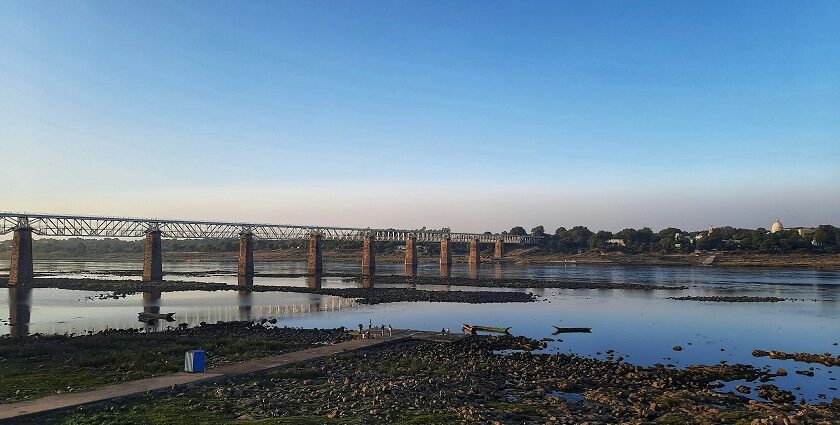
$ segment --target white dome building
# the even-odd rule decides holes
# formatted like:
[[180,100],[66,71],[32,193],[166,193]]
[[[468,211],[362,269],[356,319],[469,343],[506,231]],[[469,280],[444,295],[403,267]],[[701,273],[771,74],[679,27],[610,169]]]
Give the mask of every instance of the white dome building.
[[784,228],[782,224],[778,218],[772,223],[771,228],[771,230],[770,228],[771,233],[776,233],[784,230]]

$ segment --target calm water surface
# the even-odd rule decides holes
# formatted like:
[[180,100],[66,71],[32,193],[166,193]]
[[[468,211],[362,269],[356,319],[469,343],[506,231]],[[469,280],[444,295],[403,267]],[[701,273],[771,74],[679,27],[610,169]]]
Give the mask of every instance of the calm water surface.
[[[554,338],[552,325],[592,328],[592,334],[565,334],[549,344],[548,350],[600,357],[611,348],[634,364],[650,365],[658,363],[680,366],[699,363],[714,364],[722,361],[785,368],[790,374],[773,382],[812,401],[839,396],[840,368],[751,357],[752,349],[840,354],[840,303],[840,272],[834,271],[744,268],[556,265],[503,266],[488,264],[476,271],[478,276],[592,282],[648,283],[671,286],[686,286],[690,289],[652,291],[530,289],[541,297],[538,303],[523,304],[395,303],[369,306],[336,297],[289,293],[252,293],[244,291],[153,293],[137,294],[118,299],[99,299],[105,293],[44,288],[10,290],[0,303],[5,303],[13,326],[4,321],[0,326],[0,333],[80,333],[108,328],[144,327],[137,319],[137,312],[175,312],[175,324],[276,318],[279,325],[307,327],[357,327],[359,323],[389,324],[401,328],[458,330],[462,323],[511,326],[512,333],[538,338]],[[139,270],[143,264],[132,262],[36,261],[36,271],[62,276],[97,277],[110,270]],[[173,272],[214,271],[213,276],[169,278],[236,284],[235,262],[166,262],[163,270]],[[717,303],[668,300],[676,295],[729,295],[774,296],[796,300],[777,303]],[[256,263],[256,273],[288,274],[305,272],[305,262]],[[305,278],[256,278],[254,284],[300,286],[313,285]],[[327,263],[324,272],[358,274],[357,263]],[[317,283],[323,287],[356,287],[361,283],[329,277]],[[404,274],[402,264],[377,264],[377,275]],[[418,275],[438,276],[437,264],[420,264]],[[471,276],[467,265],[453,264],[452,276]],[[432,290],[461,290],[469,288],[433,285],[417,288]],[[814,367],[815,377],[804,377],[793,372]],[[671,350],[676,344],[683,347],[681,353]],[[88,269],[99,274],[77,272]]]

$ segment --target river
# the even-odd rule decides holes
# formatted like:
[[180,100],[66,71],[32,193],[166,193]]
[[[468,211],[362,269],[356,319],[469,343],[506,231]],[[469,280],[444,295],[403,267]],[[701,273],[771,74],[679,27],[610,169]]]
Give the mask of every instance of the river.
[[[813,402],[840,396],[835,378],[840,375],[840,368],[752,357],[752,349],[840,354],[840,272],[797,269],[585,265],[566,264],[521,266],[485,264],[472,274],[466,265],[454,264],[451,275],[579,281],[589,281],[686,286],[690,289],[653,291],[533,289],[541,300],[527,304],[395,303],[361,306],[352,300],[320,295],[277,292],[219,291],[215,292],[197,291],[137,294],[115,299],[102,296],[108,293],[44,288],[11,288],[1,301],[10,314],[10,322],[0,322],[0,333],[17,335],[37,333],[84,333],[109,328],[144,327],[137,319],[138,311],[175,312],[175,323],[199,324],[203,321],[277,319],[277,326],[357,328],[359,323],[389,324],[398,328],[459,330],[462,323],[511,326],[511,333],[536,338],[554,338],[552,325],[593,328],[591,334],[565,334],[549,344],[548,351],[602,357],[611,349],[631,363],[643,365],[670,364],[679,367],[691,364],[742,363],[786,369],[790,375],[777,378],[775,384]],[[35,261],[36,272],[55,276],[140,279],[132,276],[109,275],[109,271],[139,270],[143,265],[135,262]],[[210,272],[209,276],[170,278],[236,284],[235,262],[175,262],[163,264],[165,272]],[[776,303],[727,303],[668,300],[677,295],[737,295],[782,297],[789,300]],[[257,274],[289,274],[306,272],[304,262],[266,262],[255,265]],[[255,284],[298,286],[312,285],[306,278],[284,278],[256,277]],[[358,274],[359,264],[325,262],[326,274]],[[361,283],[337,277],[325,277],[318,283],[324,287],[355,287]],[[392,275],[405,273],[402,264],[377,264],[377,275]],[[438,276],[437,264],[420,264],[418,275]],[[462,290],[470,288],[426,284],[417,289],[440,290]],[[814,366],[814,378],[793,373]],[[678,344],[684,349],[678,352],[671,349]]]

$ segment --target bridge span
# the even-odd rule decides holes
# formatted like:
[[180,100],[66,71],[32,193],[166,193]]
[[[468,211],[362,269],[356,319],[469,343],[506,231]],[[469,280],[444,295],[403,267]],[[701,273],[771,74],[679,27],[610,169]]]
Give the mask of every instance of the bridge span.
[[0,212],[0,235],[13,233],[9,284],[25,283],[33,279],[32,236],[59,237],[91,237],[144,238],[144,269],[142,275],[143,281],[158,281],[163,279],[161,238],[197,239],[212,238],[240,238],[238,274],[242,283],[254,276],[253,244],[254,238],[269,240],[308,240],[309,252],[306,271],[312,276],[322,273],[321,240],[345,240],[361,242],[362,274],[371,274],[375,267],[375,241],[404,241],[406,272],[413,274],[417,266],[417,243],[440,243],[440,259],[441,273],[447,275],[452,262],[450,243],[469,243],[468,263],[477,267],[481,262],[480,243],[494,244],[494,259],[503,258],[505,244],[525,245],[539,243],[539,237],[498,234],[481,234],[426,230],[362,228],[211,221],[64,215]]

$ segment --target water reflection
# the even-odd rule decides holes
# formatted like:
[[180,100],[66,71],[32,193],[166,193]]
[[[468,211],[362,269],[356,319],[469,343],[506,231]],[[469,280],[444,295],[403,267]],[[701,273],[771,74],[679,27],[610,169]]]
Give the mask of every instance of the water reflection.
[[410,264],[406,264],[405,267],[405,276],[410,277],[414,277],[417,275],[418,267],[415,263],[415,265]]
[[503,266],[501,262],[498,262],[494,264],[494,277],[497,279],[502,279],[503,277]]
[[373,288],[374,286],[374,278],[371,276],[363,276],[361,280],[362,287],[365,288]]
[[242,289],[237,291],[237,295],[239,315],[240,320],[250,321],[252,317],[253,294],[250,288]]
[[478,277],[479,266],[475,263],[470,263],[469,266],[469,278],[472,279],[477,279]]
[[29,328],[31,316],[32,294],[32,289],[25,287],[9,287],[9,313],[10,335],[13,337],[23,337],[29,335]]
[[147,291],[143,292],[143,312],[153,314],[160,314],[160,309],[161,291],[157,290]]
[[451,271],[452,267],[451,265],[441,264],[440,267],[440,277],[442,277],[447,278],[451,276]]

